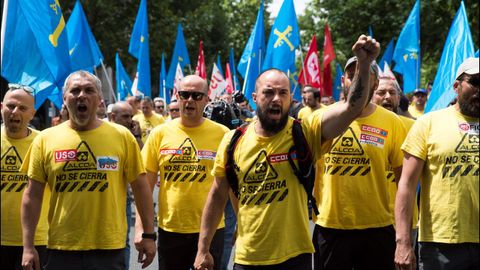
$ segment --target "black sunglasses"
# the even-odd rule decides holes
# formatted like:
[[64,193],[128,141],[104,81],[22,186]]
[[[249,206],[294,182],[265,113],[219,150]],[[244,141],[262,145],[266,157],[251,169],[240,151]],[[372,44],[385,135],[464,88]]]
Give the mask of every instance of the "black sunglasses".
[[191,96],[194,101],[199,101],[207,94],[199,92],[185,91],[178,91],[178,93],[179,97],[183,100],[187,100],[190,99]]
[[171,112],[177,112],[180,110],[176,108],[168,110]]

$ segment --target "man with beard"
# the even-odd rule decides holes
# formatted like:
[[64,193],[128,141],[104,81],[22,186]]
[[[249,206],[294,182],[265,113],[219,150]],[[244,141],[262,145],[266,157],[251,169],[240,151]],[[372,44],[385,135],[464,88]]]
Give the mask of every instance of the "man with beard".
[[[1,105],[1,113],[4,123],[1,127],[1,214],[1,236],[0,269],[21,269],[22,255],[22,231],[20,213],[20,209],[22,196],[28,181],[28,176],[19,171],[28,149],[38,132],[28,127],[29,123],[32,119],[35,113],[34,104],[33,89],[27,86],[13,84],[9,84],[9,89],[6,93],[3,101]],[[40,263],[45,265],[48,223],[47,217],[48,209],[49,190],[47,190],[38,226],[34,239],[34,244],[40,255]]]
[[[320,214],[316,218],[313,239],[316,252],[314,258],[315,270],[332,269],[338,270],[349,269],[394,269],[395,232],[393,225],[393,215],[389,208],[389,199],[388,166],[392,167],[397,181],[400,175],[403,155],[400,147],[406,133],[404,126],[397,115],[381,107],[369,102],[363,109],[359,117],[353,121],[345,132],[334,140],[331,147],[325,155],[324,160],[317,162],[316,171],[317,186],[313,195],[319,198],[317,204]],[[347,61],[342,79],[344,94],[348,94],[358,62],[357,57],[352,57]],[[378,84],[378,65],[373,61],[370,67],[370,88],[368,92],[368,101],[370,101]],[[343,102],[340,102],[325,109],[334,108]]]
[[418,179],[421,180],[419,238],[419,269],[479,269],[479,236],[479,122],[480,106],[479,83],[479,58],[468,58],[459,66],[453,86],[458,96],[458,103],[445,109],[432,112],[422,117],[415,122],[402,146],[405,155],[402,174],[399,184],[395,206],[396,228],[396,240],[397,244],[395,260],[398,269],[415,269],[415,256],[412,249],[412,242],[410,234],[413,206]]
[[142,219],[145,225],[136,232],[142,234],[143,238],[135,243],[139,254],[139,260],[144,268],[151,263],[155,255],[155,235],[153,225],[153,205],[148,184],[145,178],[145,171],[141,161],[140,151],[133,135],[124,127],[98,119],[96,112],[101,101],[101,81],[94,75],[85,71],[78,71],[68,75],[63,88],[63,101],[70,114],[70,120],[59,125],[43,131],[35,138],[25,158],[21,171],[28,174],[29,182],[22,199],[21,216],[23,231],[23,253],[22,266],[26,269],[40,269],[38,254],[34,246],[34,237],[46,185],[51,191],[47,253],[47,264],[45,269],[125,269],[125,236],[127,231],[126,216],[126,189],[128,182],[133,190],[137,208],[137,219]]
[[[247,126],[243,134],[237,142],[233,156],[239,191],[237,218],[238,222],[234,269],[311,269],[311,254],[314,250],[310,236],[306,192],[294,173],[290,164],[286,158],[293,143],[292,133],[293,119],[288,116],[291,99],[289,77],[280,70],[270,69],[262,73],[257,79],[253,99],[257,106],[257,119]],[[312,119],[312,123],[303,126],[303,131],[315,159],[319,159],[332,139],[342,133],[361,112],[366,103],[370,84],[368,79],[370,65],[379,53],[379,45],[374,39],[361,35],[352,49],[360,61],[351,90],[346,102]],[[233,131],[225,136],[220,144],[213,171],[215,181],[209,195],[202,219],[202,225],[195,264],[196,270],[213,269],[219,262],[213,259],[209,252],[210,244],[216,228],[221,220],[230,187],[226,175],[226,150],[234,133]]]
[[303,102],[305,106],[299,111],[298,115],[298,119],[300,119],[304,121],[316,110],[322,108],[320,90],[309,85],[305,85],[302,89],[302,96]]
[[[197,248],[201,217],[208,193],[213,183],[213,177],[210,173],[213,167],[218,144],[229,128],[203,117],[204,109],[208,102],[208,88],[206,80],[196,75],[190,75],[183,78],[176,96],[180,110],[180,117],[158,127],[152,131],[142,151],[142,155],[152,191],[157,180],[157,175],[160,175],[158,199],[158,252],[159,270],[187,270],[192,268]],[[224,236],[224,226],[223,221],[215,229],[211,251],[216,261],[220,261],[222,257]],[[215,269],[220,269],[220,263]],[[142,223],[137,223],[138,227]]]

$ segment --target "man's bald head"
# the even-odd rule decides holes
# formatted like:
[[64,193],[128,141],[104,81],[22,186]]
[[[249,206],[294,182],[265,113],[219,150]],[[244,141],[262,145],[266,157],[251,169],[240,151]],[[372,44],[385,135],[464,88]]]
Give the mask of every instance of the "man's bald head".
[[267,80],[272,79],[281,80],[285,82],[288,86],[290,89],[290,81],[286,73],[278,69],[273,68],[267,70],[263,72],[257,77],[255,87],[255,92],[257,92],[259,88],[259,86]]
[[208,94],[208,85],[206,80],[197,75],[189,75],[185,77],[181,80],[179,92],[180,91],[187,88],[194,89],[205,93]]
[[10,138],[20,139],[26,137],[28,134],[28,125],[35,115],[34,100],[32,93],[31,88],[18,85],[11,84],[4,97],[1,107],[1,113],[5,126],[7,134]]

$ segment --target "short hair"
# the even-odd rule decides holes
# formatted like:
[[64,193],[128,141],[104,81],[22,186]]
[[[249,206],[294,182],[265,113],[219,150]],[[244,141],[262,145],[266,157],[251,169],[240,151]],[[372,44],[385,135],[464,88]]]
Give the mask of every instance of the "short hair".
[[[389,76],[383,75],[378,78],[379,82],[381,81],[379,80],[386,80],[391,81],[393,82],[393,86],[395,89],[398,95],[401,95],[402,91],[403,92],[400,87],[396,79],[393,78]],[[378,90],[378,87],[377,88]]]
[[277,71],[275,72],[280,73],[286,77],[288,81],[288,89],[290,89],[290,80],[287,74],[281,70],[276,68],[270,68],[266,70],[265,70],[261,73],[258,76],[255,83],[255,93],[257,90],[257,86],[260,78],[266,73],[272,71]]
[[114,103],[112,107],[112,111],[111,112],[115,114],[117,114],[121,111],[123,107],[127,106],[131,108],[130,104],[128,102],[124,101],[119,101],[115,103]]
[[72,76],[78,75],[81,77],[88,77],[88,76],[94,79],[94,82],[99,93],[103,96],[102,91],[102,84],[99,78],[95,75],[87,71],[83,70],[79,70],[72,73],[66,78],[62,89],[62,90],[64,94],[67,89],[67,85]]
[[154,103],[150,97],[148,96],[144,96],[142,100],[143,101],[148,103],[153,107],[154,107]]

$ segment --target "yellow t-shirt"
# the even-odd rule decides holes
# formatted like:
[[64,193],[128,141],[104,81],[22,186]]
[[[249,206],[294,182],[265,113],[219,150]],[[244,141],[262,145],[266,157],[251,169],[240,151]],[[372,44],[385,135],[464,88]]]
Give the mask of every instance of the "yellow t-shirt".
[[317,110],[326,107],[322,104],[320,104],[320,107],[318,109],[314,110],[312,110],[312,108],[308,106],[304,106],[298,113],[298,117],[297,118],[303,121],[306,121],[309,116],[315,111]]
[[[289,118],[287,125],[283,130],[271,137],[264,137],[257,135],[254,128],[256,120],[248,126],[243,136],[239,139],[234,154],[234,160],[239,169],[237,173],[240,193],[237,220],[237,234],[235,254],[235,263],[250,265],[269,265],[281,263],[300,254],[314,252],[309,229],[309,224],[307,204],[307,194],[292,170],[287,158],[288,151],[293,146],[292,131],[293,118]],[[214,169],[212,173],[217,177],[225,177],[226,149],[234,133],[232,130],[223,139],[219,147]],[[319,119],[315,130],[304,127],[305,134],[314,152],[320,155]],[[314,136],[319,139],[313,141]]]
[[[389,187],[390,199],[389,204],[392,215],[394,212],[396,195],[397,191],[397,184],[395,180],[395,175],[392,167],[388,165],[387,179],[389,183]],[[406,133],[409,133],[408,132],[415,121],[415,120],[412,119],[404,116],[399,115],[400,118],[406,129]],[[413,208],[413,211],[412,228],[417,228],[418,222],[418,209],[417,200],[415,196],[414,210]]]
[[453,106],[448,108],[432,112],[418,119],[411,129],[402,147],[404,151],[425,161],[421,179],[420,208],[419,241],[447,243],[459,243],[468,242],[479,243],[479,118],[473,118],[462,115]]
[[67,121],[57,126],[42,131],[34,140],[25,158],[21,171],[26,172],[31,179],[48,184],[52,192],[48,217],[50,225],[48,239],[48,249],[69,250],[116,249],[125,248],[125,237],[127,230],[125,205],[127,190],[127,182],[133,182],[140,174],[145,173],[141,160],[140,152],[135,139],[128,129],[122,126],[104,121],[98,128],[87,131],[76,131],[70,128]]
[[[6,133],[4,125],[1,128],[1,218],[1,246],[22,246],[22,230],[20,213],[21,209],[21,204],[23,193],[28,183],[28,175],[18,172],[29,147],[33,140],[39,132],[30,128],[31,133],[26,138],[20,139],[9,138]],[[50,190],[47,188],[44,193],[44,198],[41,213],[35,234],[34,245],[46,245],[47,241],[48,223],[47,219],[48,207],[48,202],[50,195]]]
[[146,118],[144,114],[140,112],[140,113],[135,115],[132,119],[138,121],[142,132],[142,136],[141,138],[143,143],[145,143],[148,136],[153,128],[161,124],[165,123],[165,119],[160,115],[156,113],[152,112],[152,116]]
[[387,226],[393,224],[394,220],[389,205],[390,198],[388,189],[389,185],[386,168],[390,165],[394,168],[402,166],[403,154],[400,148],[405,136],[405,128],[398,116],[392,112],[376,105],[375,111],[368,116],[357,118],[342,135],[334,139],[332,146],[322,159],[316,162],[316,175],[317,179],[315,193],[320,214],[316,219],[316,224],[323,227],[339,229],[363,229]]
[[[177,118],[154,129],[148,139],[142,150],[142,155],[147,172],[160,173],[160,184],[158,196],[158,226],[166,231],[181,233],[198,233],[200,229],[201,218],[208,194],[213,183],[213,178],[210,174],[213,166],[219,142],[229,129],[206,118],[200,126],[191,128],[183,126]],[[224,228],[223,219],[218,228]]]
[[417,119],[424,114],[424,111],[419,111],[421,110],[416,109],[415,105],[410,105],[408,108],[408,112],[416,119]]

